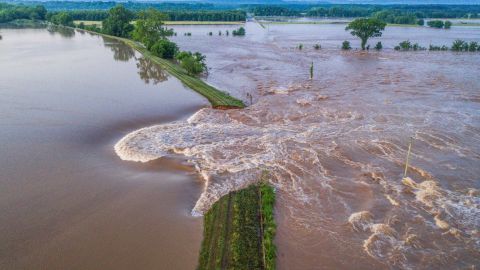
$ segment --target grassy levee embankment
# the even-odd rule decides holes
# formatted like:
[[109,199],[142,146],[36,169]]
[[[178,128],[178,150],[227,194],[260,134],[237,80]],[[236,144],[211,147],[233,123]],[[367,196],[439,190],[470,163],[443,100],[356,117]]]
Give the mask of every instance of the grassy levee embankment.
[[244,108],[245,104],[240,100],[233,97],[227,93],[219,90],[203,81],[199,78],[189,75],[186,70],[185,70],[176,63],[170,60],[160,58],[156,56],[149,51],[141,44],[132,40],[91,31],[78,29],[79,30],[88,32],[110,38],[120,41],[138,51],[146,58],[157,64],[167,72],[181,81],[186,86],[197,92],[206,98],[211,103],[212,107],[221,109],[240,108]]
[[252,185],[244,189],[230,193],[218,200],[204,216],[204,238],[202,242],[198,270],[229,269],[264,269],[271,270],[275,269],[276,250],[273,241],[276,230],[273,213],[275,198],[274,189],[270,186],[264,183],[257,185]]

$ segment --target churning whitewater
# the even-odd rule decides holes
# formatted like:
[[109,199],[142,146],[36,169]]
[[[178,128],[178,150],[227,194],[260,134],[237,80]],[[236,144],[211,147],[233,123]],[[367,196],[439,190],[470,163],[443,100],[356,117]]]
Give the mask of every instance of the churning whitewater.
[[[259,180],[264,170],[269,173],[271,182],[280,192],[296,224],[307,230],[324,230],[339,238],[334,225],[340,219],[351,226],[352,231],[363,236],[362,247],[366,253],[376,260],[406,269],[414,268],[416,260],[436,260],[436,255],[448,256],[449,249],[454,246],[459,254],[476,254],[480,245],[479,231],[480,223],[479,194],[474,185],[448,190],[441,187],[434,173],[443,177],[462,177],[467,185],[478,175],[478,169],[470,166],[479,159],[478,148],[479,134],[471,131],[478,129],[478,118],[473,109],[464,108],[460,122],[456,106],[443,106],[440,112],[434,107],[414,102],[404,102],[399,106],[393,106],[388,102],[366,102],[361,105],[346,102],[342,97],[329,95],[313,88],[309,83],[287,87],[259,99],[257,103],[245,109],[224,111],[207,108],[201,109],[187,120],[144,128],[129,134],[115,145],[116,152],[124,160],[146,162],[174,154],[181,154],[188,158],[205,181],[205,188],[192,211],[193,215],[201,215],[217,200],[231,191],[240,189]],[[402,180],[403,167],[410,135],[415,140],[409,177]],[[458,140],[452,130],[469,136],[469,140]],[[434,234],[441,238],[433,245],[427,242]]]

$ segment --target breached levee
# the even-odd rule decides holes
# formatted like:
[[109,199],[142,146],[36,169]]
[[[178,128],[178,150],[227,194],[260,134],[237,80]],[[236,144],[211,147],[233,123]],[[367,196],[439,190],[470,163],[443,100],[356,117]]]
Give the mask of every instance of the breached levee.
[[[205,121],[210,114],[218,114],[212,109],[206,108],[197,112],[186,121],[180,121],[167,124],[152,126],[135,131],[122,138],[115,146],[116,153],[122,160],[140,162],[148,162],[174,153],[186,156],[195,167],[205,181],[205,188],[192,211],[192,215],[200,215],[210,208],[218,199],[232,191],[241,189],[258,180],[261,172],[258,168],[260,164],[253,159],[248,161],[244,157],[234,158],[221,158],[222,154],[218,149],[235,145],[237,140],[257,140],[264,135],[264,130],[252,128],[244,129],[239,128],[240,123],[232,123],[230,119],[217,118],[213,121]],[[219,182],[217,178],[223,178]]]

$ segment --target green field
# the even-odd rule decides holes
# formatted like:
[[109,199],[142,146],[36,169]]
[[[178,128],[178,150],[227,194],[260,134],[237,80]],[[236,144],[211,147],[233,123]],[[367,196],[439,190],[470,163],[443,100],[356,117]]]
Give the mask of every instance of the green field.
[[204,238],[202,244],[199,261],[199,270],[227,269],[247,269],[251,270],[262,269],[266,269],[271,270],[275,269],[276,250],[273,241],[275,233],[275,224],[273,215],[273,211],[275,200],[275,196],[273,188],[265,183],[258,185],[253,185],[239,191],[232,192],[225,196],[215,203],[209,211],[204,215]]

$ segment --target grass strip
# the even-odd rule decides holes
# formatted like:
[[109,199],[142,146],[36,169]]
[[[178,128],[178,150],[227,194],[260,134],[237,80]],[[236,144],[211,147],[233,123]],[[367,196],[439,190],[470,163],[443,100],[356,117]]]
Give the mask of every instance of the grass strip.
[[247,269],[251,270],[262,269],[275,270],[276,249],[273,241],[275,234],[274,208],[275,196],[273,188],[267,184],[252,185],[244,189],[230,193],[218,200],[204,216],[204,237],[201,247],[198,270],[222,269]]

